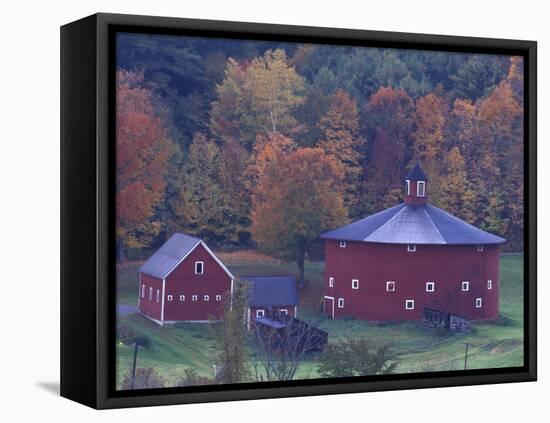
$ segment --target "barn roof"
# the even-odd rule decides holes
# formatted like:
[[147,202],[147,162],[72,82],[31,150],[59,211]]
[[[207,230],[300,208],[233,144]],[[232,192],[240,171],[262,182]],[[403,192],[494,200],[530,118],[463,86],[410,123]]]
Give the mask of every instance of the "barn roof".
[[505,239],[482,230],[430,204],[422,204],[416,205],[402,203],[340,228],[323,233],[321,238],[328,239],[380,243],[403,244],[468,245],[499,244],[505,242]]
[[267,307],[290,306],[294,306],[298,304],[298,296],[294,277],[290,276],[242,276],[242,279],[250,283],[250,292],[249,305],[253,307]]
[[419,163],[416,163],[414,167],[410,170],[409,171],[405,177],[405,180],[421,181],[425,181],[427,180],[427,176],[426,175],[422,169]]
[[200,244],[206,249],[230,277],[235,278],[227,268],[215,255],[201,239],[181,233],[175,233],[140,267],[139,272],[161,279],[166,278],[176,266],[180,263]]

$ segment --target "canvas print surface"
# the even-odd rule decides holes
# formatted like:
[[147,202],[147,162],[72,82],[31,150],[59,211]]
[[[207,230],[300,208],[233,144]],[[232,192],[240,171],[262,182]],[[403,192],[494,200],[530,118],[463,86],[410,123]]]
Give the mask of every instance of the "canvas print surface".
[[116,44],[116,389],[120,390],[415,373],[524,366],[523,300],[524,180],[524,73],[522,57],[481,54],[129,33],[118,33]]

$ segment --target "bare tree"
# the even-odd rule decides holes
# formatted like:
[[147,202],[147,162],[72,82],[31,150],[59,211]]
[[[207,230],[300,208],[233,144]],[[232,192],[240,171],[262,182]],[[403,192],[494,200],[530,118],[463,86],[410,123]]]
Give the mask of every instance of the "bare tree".
[[122,389],[128,390],[133,389],[140,389],[161,388],[165,386],[165,382],[163,378],[152,368],[138,368],[135,370],[129,370],[127,374],[126,374],[122,383]]
[[310,324],[291,317],[277,316],[272,319],[254,322],[254,344],[257,360],[253,365],[257,380],[264,380],[264,374],[267,381],[277,380],[292,380],[300,366],[304,361],[308,354],[322,350],[327,341],[327,333],[315,328]]
[[193,368],[184,368],[182,372],[176,377],[175,381],[174,386],[179,387],[193,386],[202,385],[214,384],[215,382],[214,380],[199,375],[197,369]]

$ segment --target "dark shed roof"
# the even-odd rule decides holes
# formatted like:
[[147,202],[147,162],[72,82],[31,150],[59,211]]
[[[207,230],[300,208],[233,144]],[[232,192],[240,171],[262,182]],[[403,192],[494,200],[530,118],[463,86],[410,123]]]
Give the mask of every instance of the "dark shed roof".
[[452,245],[499,244],[505,242],[505,239],[482,230],[440,209],[429,204],[423,204],[415,205],[402,203],[395,206],[340,228],[321,234],[322,238],[327,239],[398,244],[431,244]]
[[154,253],[139,269],[140,272],[160,279],[164,279],[178,263],[182,261],[201,241],[200,239],[180,233],[175,233],[163,244],[161,248]]
[[280,329],[285,327],[289,324],[274,320],[264,317],[258,317],[255,319],[257,323],[258,322],[270,327],[277,329]]
[[265,307],[294,306],[298,304],[298,296],[294,277],[290,276],[242,276],[242,279],[250,283],[250,290],[249,305],[253,307]]
[[424,181],[428,180],[426,175],[420,166],[417,162],[414,167],[409,171],[405,177],[405,180]]

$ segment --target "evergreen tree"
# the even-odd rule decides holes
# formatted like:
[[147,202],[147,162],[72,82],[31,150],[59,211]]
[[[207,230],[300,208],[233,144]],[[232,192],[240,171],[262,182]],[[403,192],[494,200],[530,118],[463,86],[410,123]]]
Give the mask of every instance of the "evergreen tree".
[[222,161],[219,148],[215,142],[207,138],[204,134],[198,133],[193,138],[189,151],[189,157],[184,169],[185,173],[181,190],[173,206],[174,212],[179,224],[185,231],[204,239],[208,241],[221,242],[228,237],[227,233],[230,229],[226,225],[226,219],[227,201],[218,179],[218,174]]

